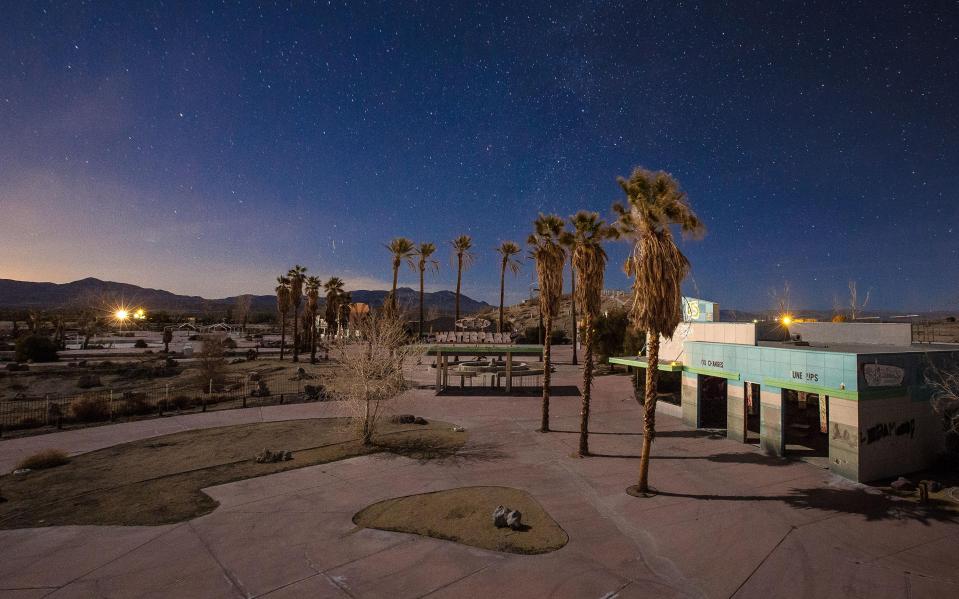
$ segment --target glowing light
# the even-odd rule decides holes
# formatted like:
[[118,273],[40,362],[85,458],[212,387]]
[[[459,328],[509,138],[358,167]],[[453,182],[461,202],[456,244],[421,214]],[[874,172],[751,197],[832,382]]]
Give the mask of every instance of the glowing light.
[[146,318],[146,314],[144,309],[143,308],[139,308],[134,312],[132,317],[137,320],[142,320]]
[[781,317],[781,321],[784,326],[788,326],[793,322],[793,318],[789,315],[784,315]]
[[118,321],[126,321],[130,316],[129,312],[125,309],[121,308],[121,309],[116,310],[114,314],[114,318]]

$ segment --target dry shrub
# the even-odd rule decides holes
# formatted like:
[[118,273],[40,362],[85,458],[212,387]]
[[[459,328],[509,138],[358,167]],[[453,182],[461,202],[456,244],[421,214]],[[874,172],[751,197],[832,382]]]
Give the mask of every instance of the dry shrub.
[[202,346],[199,353],[200,385],[203,390],[209,391],[211,380],[213,391],[222,390],[225,379],[226,362],[225,357],[226,351],[224,345],[226,337],[221,334],[211,334],[202,336]]
[[336,339],[331,348],[337,359],[338,365],[334,372],[335,384],[335,395],[346,403],[352,416],[350,421],[366,446],[372,444],[383,417],[411,385],[404,370],[405,366],[423,353],[424,346],[412,343],[405,330],[403,321],[390,310],[383,310],[358,319],[354,324],[362,340],[355,343],[345,339]]
[[110,407],[107,399],[99,397],[82,397],[70,404],[70,409],[73,419],[80,422],[92,422],[108,420],[110,416]]
[[70,461],[69,457],[64,451],[57,449],[46,449],[29,456],[18,463],[17,469],[26,469],[35,470],[55,467],[66,464]]
[[953,434],[959,434],[959,364],[955,361],[938,365],[931,361],[925,376],[926,382],[931,392],[931,403],[937,414],[942,418],[946,430]]

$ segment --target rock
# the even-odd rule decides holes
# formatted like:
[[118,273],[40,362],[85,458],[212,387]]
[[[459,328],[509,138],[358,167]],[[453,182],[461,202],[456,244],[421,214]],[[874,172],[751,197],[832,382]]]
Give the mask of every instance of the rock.
[[421,417],[416,417],[413,422],[414,423],[418,425],[424,425],[428,424],[428,422],[425,418]]
[[518,530],[522,528],[522,521],[521,523],[522,516],[521,512],[517,510],[511,510],[506,517],[506,522],[507,526],[513,530]]
[[410,414],[403,414],[391,417],[391,422],[395,424],[410,424],[415,423],[416,417]]
[[32,470],[28,468],[21,468],[13,471],[12,474],[17,475],[23,475],[28,474]]
[[932,480],[923,480],[920,484],[926,484],[929,492],[938,492],[942,490],[942,485],[938,481]]
[[891,483],[890,487],[895,490],[900,491],[912,491],[915,487],[912,482],[907,479],[903,477],[900,477]]
[[255,371],[251,371],[248,375],[248,380],[251,382],[257,382],[261,380],[261,376],[259,372]]
[[497,506],[493,512],[493,521],[494,525],[498,528],[504,528],[508,526],[507,521],[507,517],[510,512],[508,509],[501,505]]
[[453,432],[464,432],[465,430],[466,429],[460,426],[453,426],[452,429]]
[[292,451],[290,450],[286,450],[283,454],[283,460],[285,461],[289,461],[293,459],[292,456]]

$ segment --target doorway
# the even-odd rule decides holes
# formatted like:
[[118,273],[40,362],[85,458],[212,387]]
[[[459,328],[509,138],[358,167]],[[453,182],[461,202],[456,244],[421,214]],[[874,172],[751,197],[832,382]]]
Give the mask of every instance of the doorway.
[[783,388],[783,427],[785,454],[805,458],[828,458],[829,441],[828,436],[828,396]]
[[744,382],[744,404],[743,408],[744,418],[744,443],[760,446],[761,430],[760,407],[761,389],[760,384],[756,383]]
[[727,379],[720,377],[699,375],[699,428],[723,429],[727,428]]

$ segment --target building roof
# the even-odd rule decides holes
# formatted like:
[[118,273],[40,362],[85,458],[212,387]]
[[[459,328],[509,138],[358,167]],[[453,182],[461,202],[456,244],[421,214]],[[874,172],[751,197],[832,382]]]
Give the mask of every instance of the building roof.
[[821,343],[798,344],[794,342],[782,341],[758,341],[756,346],[796,350],[820,351],[855,354],[890,354],[913,353],[946,352],[954,352],[959,353],[959,344],[927,344],[893,345],[838,343],[831,343],[827,344]]

